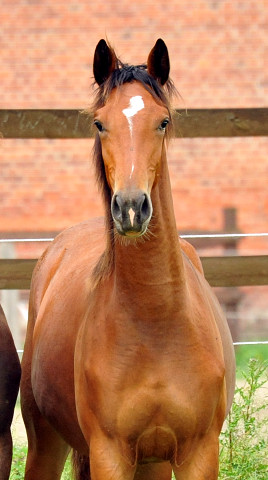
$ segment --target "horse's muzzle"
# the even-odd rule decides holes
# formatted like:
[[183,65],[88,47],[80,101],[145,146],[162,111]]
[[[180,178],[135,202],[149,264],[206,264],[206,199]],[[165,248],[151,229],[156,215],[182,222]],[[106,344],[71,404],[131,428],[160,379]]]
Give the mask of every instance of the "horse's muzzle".
[[149,196],[143,192],[135,192],[135,194],[131,195],[121,192],[117,192],[112,196],[111,211],[115,226],[119,234],[125,236],[135,237],[143,235],[146,231],[152,215],[152,204]]

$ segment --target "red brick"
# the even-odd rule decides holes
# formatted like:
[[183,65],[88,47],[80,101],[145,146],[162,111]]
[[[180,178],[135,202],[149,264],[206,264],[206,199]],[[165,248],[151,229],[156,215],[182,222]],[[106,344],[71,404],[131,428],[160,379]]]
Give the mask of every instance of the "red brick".
[[[109,0],[100,4],[81,0],[66,2],[55,0],[38,1],[16,0],[11,3],[3,0],[1,4],[0,58],[1,76],[0,108],[85,108],[90,103],[93,52],[98,40],[106,35],[124,61],[136,63],[146,61],[148,52],[157,38],[162,35],[170,50],[172,77],[185,102],[177,99],[177,106],[191,108],[268,106],[267,49],[268,1],[244,0],[200,0],[190,3],[185,0],[120,2]],[[266,138],[239,139],[213,139],[175,140],[171,145],[169,159],[177,223],[180,230],[195,229],[220,230],[223,224],[222,208],[233,206],[238,209],[239,228],[244,231],[266,231],[268,223],[267,184],[268,178],[268,142]],[[1,141],[1,194],[0,219],[1,230],[46,230],[61,229],[73,223],[102,212],[101,201],[97,193],[90,163],[91,141],[6,141]],[[258,240],[258,245],[267,250],[267,242]]]

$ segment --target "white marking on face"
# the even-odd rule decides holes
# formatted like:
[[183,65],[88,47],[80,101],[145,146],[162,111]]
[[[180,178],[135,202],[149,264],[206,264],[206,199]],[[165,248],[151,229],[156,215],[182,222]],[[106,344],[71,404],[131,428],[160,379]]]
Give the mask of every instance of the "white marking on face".
[[133,123],[132,117],[136,115],[138,111],[142,110],[144,107],[144,103],[142,98],[139,94],[138,96],[131,97],[129,103],[129,107],[123,110],[122,112],[126,117],[128,122],[131,135],[132,137]]
[[[144,103],[142,98],[143,97],[139,95],[137,96],[131,97],[129,103],[129,107],[125,109],[123,109],[122,113],[126,116],[128,123],[131,137],[132,139],[133,125],[133,121],[132,117],[134,117],[138,112],[144,108]],[[131,180],[132,176],[135,167],[133,163],[132,166],[130,176]],[[131,150],[133,150],[133,146],[131,146]]]
[[133,225],[135,214],[134,210],[131,208],[130,207],[129,212],[130,222],[132,226],[133,226]]
[[135,167],[133,163],[132,166],[130,176],[130,178],[131,180],[134,170]]

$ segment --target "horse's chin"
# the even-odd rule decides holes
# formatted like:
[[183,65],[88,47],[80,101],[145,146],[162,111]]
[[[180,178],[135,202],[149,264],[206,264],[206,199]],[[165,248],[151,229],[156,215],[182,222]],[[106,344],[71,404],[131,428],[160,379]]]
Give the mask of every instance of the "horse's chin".
[[138,231],[134,229],[129,229],[125,230],[121,228],[121,226],[115,224],[116,232],[121,238],[123,238],[131,240],[133,239],[133,240],[141,238],[146,232],[147,230],[147,225],[142,227],[141,230]]

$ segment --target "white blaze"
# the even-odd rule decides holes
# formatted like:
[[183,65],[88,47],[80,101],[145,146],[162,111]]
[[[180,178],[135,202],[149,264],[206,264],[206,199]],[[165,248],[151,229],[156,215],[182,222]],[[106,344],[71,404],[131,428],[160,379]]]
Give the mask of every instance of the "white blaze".
[[[124,108],[122,112],[126,117],[128,122],[130,133],[132,139],[133,123],[132,117],[134,117],[137,113],[138,112],[144,108],[144,103],[141,95],[131,97],[129,103],[129,107],[125,109]],[[134,169],[134,164],[132,164],[131,174],[130,175],[130,179],[131,179]]]
[[126,117],[128,122],[131,135],[132,135],[133,123],[132,117],[136,115],[138,111],[142,110],[144,108],[144,104],[143,100],[141,96],[135,96],[131,98],[129,103],[129,107],[123,110],[122,112]]
[[133,225],[135,214],[134,210],[131,208],[130,207],[129,212],[130,222],[132,226],[133,226]]

